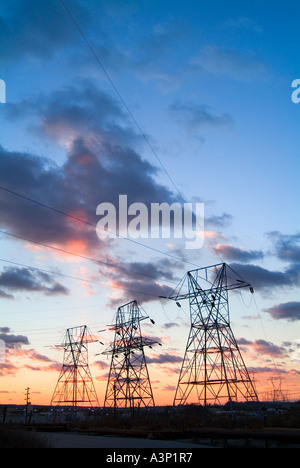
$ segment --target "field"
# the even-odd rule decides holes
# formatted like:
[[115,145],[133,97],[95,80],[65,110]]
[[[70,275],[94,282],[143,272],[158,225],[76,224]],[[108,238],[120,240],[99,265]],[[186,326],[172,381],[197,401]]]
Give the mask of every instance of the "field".
[[[6,412],[5,421],[0,427],[0,448],[51,448],[51,440],[44,437],[46,433],[55,435],[55,439],[59,444],[59,434],[63,437],[67,434],[93,437],[93,443],[102,447],[104,443],[114,437],[116,446],[124,446],[124,440],[132,441],[126,444],[132,446],[133,440],[146,441],[141,443],[148,447],[150,440],[152,446],[161,446],[162,441],[180,446],[185,443],[200,447],[265,448],[269,447],[280,448],[300,447],[300,402],[281,405],[273,405],[263,408],[263,412],[256,412],[239,406],[233,413],[225,408],[209,408],[205,411],[201,408],[193,405],[174,409],[170,407],[139,409],[134,413],[130,410],[87,409],[75,410],[68,408],[61,409],[37,408],[34,413],[26,417],[23,406]],[[74,440],[74,445],[78,446],[74,437],[67,441]],[[87,442],[87,437],[79,440]]]

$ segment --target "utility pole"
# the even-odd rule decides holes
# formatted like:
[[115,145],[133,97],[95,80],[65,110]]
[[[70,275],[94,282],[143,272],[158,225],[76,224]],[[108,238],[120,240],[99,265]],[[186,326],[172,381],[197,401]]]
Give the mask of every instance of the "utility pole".
[[210,404],[223,404],[228,401],[232,407],[232,401],[238,401],[239,397],[247,401],[258,402],[258,398],[230,325],[228,291],[244,287],[248,287],[253,294],[253,287],[244,280],[226,264],[223,263],[190,271],[186,274],[177,290],[170,296],[180,307],[180,301],[189,299],[191,325],[174,400],[174,405],[192,403],[200,404],[205,407]]
[[25,417],[25,421],[27,424],[30,414],[31,416],[31,410],[30,393],[30,389],[28,386],[25,390],[25,398],[26,404]]
[[[153,394],[145,357],[144,348],[147,347],[151,348],[154,344],[159,343],[149,338],[142,336],[140,322],[150,317],[143,315],[139,304],[135,300],[118,308],[115,323],[112,328],[115,332],[114,341],[112,345],[106,350],[102,354],[111,356],[111,362],[104,404],[105,407],[113,407],[115,416],[117,408],[130,408],[133,416],[135,407],[146,406],[144,407],[155,406]],[[150,319],[153,324],[155,322]]]

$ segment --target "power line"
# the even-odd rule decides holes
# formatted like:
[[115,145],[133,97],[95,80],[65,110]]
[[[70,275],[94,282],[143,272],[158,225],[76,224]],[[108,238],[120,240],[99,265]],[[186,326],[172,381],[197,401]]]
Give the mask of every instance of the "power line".
[[[0,189],[14,195],[43,207],[67,217],[76,221],[84,224],[94,228],[99,228],[98,226],[88,221],[82,219],[58,209],[36,200],[2,186],[0,186]],[[181,262],[186,263],[198,267],[198,265],[192,263],[185,260],[181,258],[160,250],[150,246],[148,246],[133,239],[126,237],[114,232],[100,228],[105,231],[118,237],[143,247],[155,252],[169,257]]]
[[157,298],[161,297],[160,296],[142,291],[134,290],[118,286],[114,286],[109,284],[86,279],[73,276],[61,273],[35,267],[24,264],[17,262],[15,262],[0,258],[0,261],[18,266],[39,271],[53,275],[61,276],[66,278],[73,279],[79,281],[83,281],[87,283],[95,284],[106,287],[112,289],[117,289],[134,293],[150,296]]
[[105,262],[101,260],[94,259],[83,255],[72,252],[40,242],[21,236],[5,231],[0,230],[0,233],[19,239],[38,245],[57,251],[61,253],[65,253],[76,257],[96,263],[102,264],[106,266],[111,267],[122,270],[139,275],[145,276],[150,278],[175,284],[175,282],[168,280],[160,278],[144,273],[133,270],[123,267],[118,266],[111,263]]
[[[139,124],[122,96],[108,73],[105,68],[103,64],[94,50],[90,42],[79,25],[74,16],[66,4],[64,0],[61,0],[61,2],[82,37],[90,50],[96,61],[100,67],[120,100],[128,113],[147,144],[163,170],[167,176],[183,203],[187,203],[185,199],[178,187],[173,180],[147,137]],[[211,241],[208,236],[208,241],[213,249],[215,249]],[[215,252],[216,255],[223,261],[219,253]],[[196,220],[198,224],[198,221],[196,216]]]
[[170,181],[182,200],[185,201],[183,197],[177,186],[169,174],[158,155],[145,134],[122,96],[100,60],[98,56],[95,52],[89,41],[83,32],[77,21],[64,1],[65,0],[61,0],[61,2],[70,17],[87,45],[92,54],[108,80],[115,92],[127,111],[134,123],[149,147],[157,160]]

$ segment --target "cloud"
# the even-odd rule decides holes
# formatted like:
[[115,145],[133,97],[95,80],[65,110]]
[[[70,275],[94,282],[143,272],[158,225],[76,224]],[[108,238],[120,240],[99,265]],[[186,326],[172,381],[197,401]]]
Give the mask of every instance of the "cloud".
[[180,327],[180,325],[178,323],[174,322],[170,322],[166,323],[162,326],[167,329],[168,329],[176,327]]
[[158,282],[153,280],[151,281],[142,279],[138,280],[123,279],[119,278],[119,279],[110,282],[112,289],[120,290],[120,294],[114,294],[110,296],[109,305],[114,306],[119,305],[121,297],[124,303],[134,299],[141,303],[149,302],[151,301],[158,300],[160,296],[169,297],[172,292],[174,288],[167,285],[161,284]]
[[276,368],[272,367],[262,366],[264,367],[258,366],[249,366],[248,369],[251,372],[261,374],[277,374],[275,375],[282,374],[287,374],[289,371],[285,369],[279,369],[277,366]]
[[[55,370],[57,372],[61,370],[61,364],[51,360],[47,355],[41,354],[33,348],[29,349],[23,349],[22,346],[31,344],[30,343],[27,336],[21,335],[14,335],[8,327],[0,328],[0,339],[5,342],[5,363],[1,363],[0,370],[0,376],[15,375],[26,368],[35,371],[43,371],[43,372]],[[22,358],[22,364],[14,365],[12,360]],[[35,365],[31,365],[32,361]],[[42,365],[36,365],[38,363]]]
[[9,292],[8,295],[11,295],[10,292],[40,292],[48,296],[61,294],[66,295],[69,293],[68,289],[59,283],[55,282],[51,276],[47,274],[33,269],[14,267],[5,267],[1,273],[0,271],[0,287]]
[[291,301],[291,302],[282,303],[276,306],[271,307],[263,310],[268,313],[269,313],[272,318],[276,320],[286,320],[290,322],[299,321],[300,319],[300,302],[295,301]]
[[29,343],[28,337],[21,335],[15,335],[11,333],[10,332],[10,328],[6,327],[2,327],[1,329],[0,327],[0,339],[4,341],[7,348],[10,349],[17,349],[21,347],[23,345],[28,345]]
[[103,369],[108,369],[106,368],[110,366],[110,363],[102,360],[99,360],[94,363],[98,368],[102,370]]
[[27,356],[31,358],[30,359],[41,362],[52,362],[52,361],[48,356],[40,354],[36,350],[32,349],[27,351]]
[[[112,263],[120,269],[125,279],[135,279],[141,280],[141,276],[143,276],[145,280],[149,281],[149,277],[152,280],[159,281],[166,280],[171,281],[178,282],[174,274],[174,270],[181,267],[180,261],[172,261],[166,258],[159,261],[146,262],[140,261],[127,262],[119,260],[116,260]],[[114,270],[111,271],[113,277]]]
[[265,67],[256,56],[254,52],[250,50],[248,51],[242,51],[232,48],[228,48],[216,45],[205,45],[198,54],[192,61],[192,66],[196,67],[202,71],[230,77],[237,80],[251,80],[264,73],[265,73]]
[[[84,81],[61,91],[41,96],[23,105],[11,105],[8,117],[14,121],[29,116],[40,136],[49,138],[51,142],[62,145],[65,150],[65,159],[60,165],[49,159],[34,154],[8,151],[0,146],[0,185],[19,193],[38,202],[33,204],[24,198],[17,197],[4,191],[0,191],[1,227],[15,235],[87,256],[118,266],[118,275],[113,274],[114,268],[109,269],[112,287],[129,289],[132,293],[148,291],[148,298],[161,295],[168,296],[172,289],[162,283],[174,280],[174,270],[178,265],[174,262],[167,264],[164,260],[158,264],[151,262],[126,262],[114,259],[112,238],[99,239],[96,232],[96,226],[100,218],[96,214],[97,206],[103,202],[112,203],[116,208],[118,222],[119,195],[127,194],[128,206],[135,201],[144,203],[148,207],[153,203],[172,203],[177,201],[172,191],[155,180],[159,173],[158,169],[143,158],[141,153],[143,149],[140,135],[132,129],[118,103],[89,82]],[[62,214],[67,213],[72,217],[84,220],[85,224]],[[44,292],[55,293],[53,284],[52,290],[43,288]],[[8,290],[1,287],[0,281],[0,288],[3,294],[8,294]],[[48,210],[43,204],[54,208]],[[62,252],[56,254],[66,258]],[[122,277],[119,273],[122,269]]]
[[264,259],[264,253],[260,250],[253,251],[253,250],[248,251],[242,248],[237,247],[227,244],[218,244],[214,249],[217,255],[218,255],[232,261],[236,261],[247,262],[255,260]]
[[35,366],[27,364],[24,365],[23,368],[29,369],[29,370],[37,372],[57,371],[61,370],[61,364],[56,363],[52,363],[46,366]]
[[207,216],[205,219],[205,223],[206,227],[211,226],[219,228],[223,228],[228,226],[231,224],[233,217],[231,214],[227,213],[223,213],[222,215],[215,215]]
[[172,354],[167,353],[163,353],[154,357],[147,357],[147,363],[151,363],[166,364],[166,363],[171,364],[176,363],[180,363],[182,362],[182,358],[183,357]]
[[178,103],[170,105],[169,109],[170,113],[179,123],[184,125],[188,130],[192,131],[196,131],[206,129],[227,128],[232,125],[233,121],[230,115],[226,113],[219,116],[213,114],[209,106],[204,104],[186,103]]
[[253,31],[257,33],[262,33],[263,29],[252,20],[251,18],[243,16],[243,17],[232,18],[228,18],[224,23],[224,27],[228,28],[227,27],[236,29],[245,30],[247,33]]
[[[138,201],[148,205],[154,202],[172,202],[176,199],[170,190],[155,180],[159,172],[155,166],[144,160],[140,153],[141,147],[141,138],[130,126],[116,102],[94,86],[84,83],[76,88],[68,87],[61,93],[52,93],[31,103],[31,111],[34,116],[35,128],[43,136],[47,135],[53,142],[63,142],[65,150],[66,159],[61,165],[41,156],[28,153],[10,152],[0,147],[0,185],[19,192],[30,198],[54,207],[57,211],[49,210],[3,192],[0,193],[1,225],[7,227],[12,233],[43,242],[63,246],[72,241],[81,241],[85,243],[85,252],[102,249],[103,245],[97,235],[94,227],[76,223],[56,211],[68,213],[96,226],[99,219],[96,215],[96,207],[103,202],[109,202],[118,208],[119,194],[127,194],[129,204]],[[22,106],[16,106],[10,117],[14,119],[24,117]]]
[[289,235],[283,234],[278,231],[267,232],[266,236],[273,242],[274,246],[274,250],[272,253],[278,257],[281,261],[287,261],[292,263],[296,262],[300,262],[300,235],[299,231],[294,234]]
[[[118,269],[108,269],[107,273],[111,286],[116,290],[110,297],[110,305],[115,306],[119,303],[121,295],[124,302],[134,299],[142,303],[158,300],[159,296],[169,297],[178,281],[174,273],[178,269],[183,267],[177,262],[165,258],[159,261],[139,262],[123,262],[119,260],[114,262]],[[165,283],[173,283],[173,286]],[[120,294],[116,291],[121,289]]]
[[[49,0],[45,3],[38,0],[14,0],[7,6],[3,5],[2,12],[0,19],[0,57],[7,63],[26,58],[48,59],[55,56],[57,52],[73,44],[78,37],[78,32],[69,17],[66,16],[66,12],[61,2],[54,0]],[[81,7],[79,2],[76,0],[72,2],[72,10],[75,16],[80,18],[81,25],[84,27],[91,23],[91,18],[85,9]]]
[[0,289],[0,298],[8,299],[12,299],[15,297],[11,294],[9,294],[4,291]]
[[7,362],[3,363],[1,363],[0,370],[0,377],[4,377],[8,375],[14,375],[17,371],[18,369],[14,364]]
[[255,352],[257,356],[266,356],[279,357],[283,357],[287,355],[287,353],[284,347],[281,347],[268,341],[262,339],[258,339],[253,341],[250,341],[244,338],[240,338],[242,339],[237,340],[239,346],[243,346],[246,351],[248,346]]
[[254,290],[265,291],[269,291],[273,288],[291,288],[295,286],[299,286],[300,282],[300,272],[298,267],[293,265],[287,268],[283,271],[274,271],[266,269],[256,265],[249,264],[231,263],[230,266],[234,270],[243,278],[247,281],[253,286]]
[[[184,42],[187,37],[185,25],[178,21],[169,21],[167,22],[158,24],[153,27],[151,31],[139,36],[135,38],[135,46],[130,52],[130,60],[127,65],[130,69],[135,71],[137,76],[144,81],[154,80],[164,93],[178,87],[182,79],[182,74],[178,70],[178,52],[180,48],[184,46]],[[176,67],[176,75],[174,72],[174,67]]]

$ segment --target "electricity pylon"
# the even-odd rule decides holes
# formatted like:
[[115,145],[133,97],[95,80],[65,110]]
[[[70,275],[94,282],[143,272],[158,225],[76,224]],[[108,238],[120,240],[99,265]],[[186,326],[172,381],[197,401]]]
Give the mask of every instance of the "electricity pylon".
[[134,300],[118,308],[115,323],[112,328],[115,332],[114,341],[112,345],[106,350],[102,354],[111,356],[111,362],[104,404],[105,407],[122,408],[133,408],[143,406],[147,407],[151,406],[155,406],[144,350],[145,345],[150,348],[155,344],[159,343],[149,338],[142,336],[140,322],[150,317],[143,315],[137,301]]
[[94,386],[88,362],[88,343],[99,341],[92,336],[86,325],[67,329],[64,342],[59,346],[64,348],[64,358],[62,367],[55,390],[54,391],[50,405],[67,406],[77,407],[84,406],[99,406],[98,398]]
[[272,390],[271,395],[272,393],[272,398],[271,398],[273,402],[280,401],[282,402],[287,400],[286,391],[285,393],[282,389],[282,382],[286,380],[280,376],[281,377],[271,377],[267,380],[270,381],[272,385]]
[[[244,400],[258,402],[257,394],[246,367],[230,325],[228,294],[229,290],[245,287],[249,287],[253,294],[253,289],[249,283],[245,281],[226,264],[222,263],[187,272],[181,283],[180,287],[177,293],[171,295],[170,299],[175,300],[180,307],[180,300],[189,299],[191,325],[183,362],[174,399],[174,405],[179,404],[193,403],[200,404],[205,407],[209,404],[221,404],[225,402],[238,401],[239,396]],[[186,286],[189,288],[186,292],[181,292]]]

